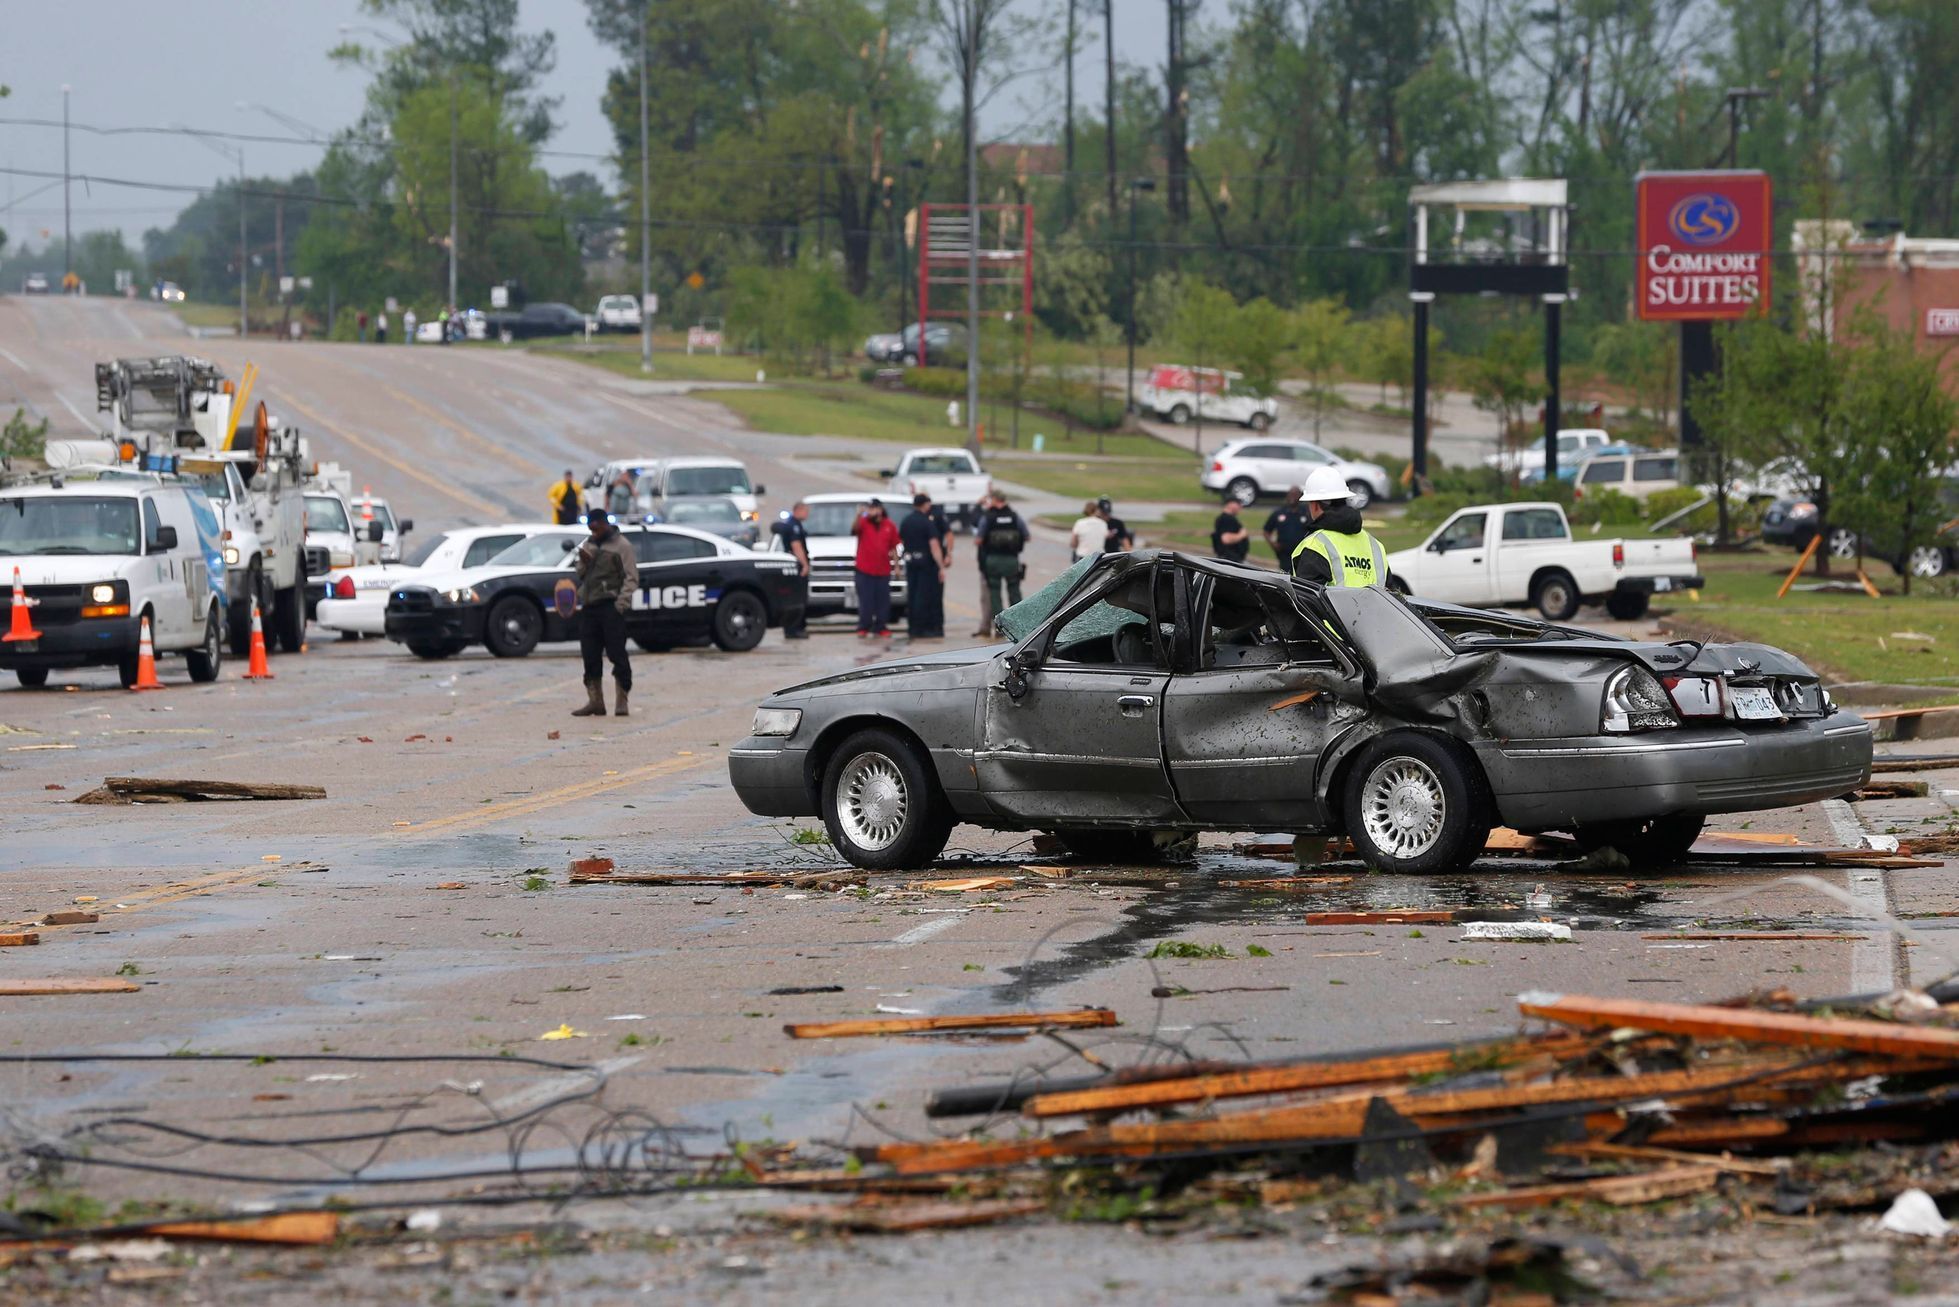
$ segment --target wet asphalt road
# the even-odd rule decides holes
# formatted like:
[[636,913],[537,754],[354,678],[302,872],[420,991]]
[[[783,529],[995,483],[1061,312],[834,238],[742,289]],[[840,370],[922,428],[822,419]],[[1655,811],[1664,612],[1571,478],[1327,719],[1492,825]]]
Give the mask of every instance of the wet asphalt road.
[[[899,1009],[942,1012],[1107,1004],[1125,1024],[1083,1045],[1116,1062],[1154,1055],[1274,1057],[1513,1031],[1515,994],[1532,988],[1699,1001],[1772,986],[1812,997],[1931,980],[1959,965],[1936,918],[1911,946],[1786,873],[1695,865],[1655,878],[1490,860],[1466,875],[1412,881],[1361,875],[1308,893],[1220,888],[1219,879],[1279,876],[1286,865],[1236,856],[1222,837],[1160,887],[1072,885],[961,895],[914,893],[882,881],[870,893],[566,885],[570,858],[603,854],[626,870],[822,866],[826,856],[740,809],[726,785],[724,755],[768,690],[870,657],[845,633],[788,646],[773,633],[756,652],[638,655],[634,717],[578,723],[575,651],[425,664],[384,642],[324,643],[274,662],[275,681],[192,687],[176,661],[163,662],[164,694],[125,695],[108,669],[59,676],[45,693],[0,688],[0,921],[28,920],[91,898],[99,924],[44,929],[39,947],[0,950],[0,978],[134,976],[137,994],[0,999],[0,1046],[7,1053],[180,1053],[167,1061],[0,1065],[9,1139],[57,1137],[107,1111],[283,1138],[316,1122],[525,1112],[586,1081],[508,1055],[605,1066],[602,1107],[650,1113],[681,1147],[707,1151],[726,1138],[860,1142],[927,1129],[917,1106],[931,1087],[1082,1063],[1058,1043],[790,1042],[780,1025]],[[92,410],[91,363],[113,353],[191,351],[263,367],[262,393],[312,432],[318,456],[338,459],[425,527],[537,514],[554,473],[629,452],[738,451],[778,503],[849,481],[820,443],[742,432],[713,404],[555,360],[494,351],[187,342],[146,306],[0,299],[0,405],[25,400],[52,414]],[[87,1167],[76,1178],[101,1196],[300,1197],[361,1162],[370,1181],[507,1166],[508,1132],[402,1139],[372,1160],[365,1149],[161,1148],[140,1130],[103,1153],[266,1177],[247,1187]],[[576,1211],[597,1224],[706,1226],[676,1262],[652,1250],[619,1275],[759,1299],[809,1273],[835,1294],[898,1291],[929,1239],[886,1264],[773,1243],[754,1267],[722,1267],[733,1219],[727,1207],[674,1201]],[[1061,1260],[1081,1296],[1119,1295],[1132,1235],[1111,1231],[1093,1251],[1032,1232],[946,1236],[948,1254],[1053,1288]],[[192,775],[323,784],[324,803],[74,806],[73,797],[110,775]],[[1829,843],[1854,830],[1945,828],[1959,775],[1933,772],[1930,798],[1792,810],[1712,823]],[[1467,907],[1571,922],[1576,942],[1561,946],[1463,943],[1460,927],[1306,927],[1306,910]],[[1815,873],[1871,905],[1910,915],[1958,908],[1945,869]],[[1321,1255],[1297,1248],[1250,1287],[1226,1254],[1191,1247],[1181,1288],[1236,1286],[1258,1297]],[[1681,926],[1844,932],[1854,940],[1792,943],[1651,941],[1641,934]],[[186,1054],[464,1055],[468,1063],[214,1063]],[[555,1164],[597,1114],[585,1103],[525,1143],[527,1160]],[[1009,870],[1031,855],[1015,838],[961,828],[954,846]],[[1145,960],[1140,954],[1170,938],[1227,947],[1231,960]],[[586,1274],[574,1264],[542,1282],[555,1294]],[[1060,546],[1042,541],[1033,566],[1059,570]],[[820,985],[843,991],[773,998],[769,988]],[[1162,984],[1195,992],[1169,1001],[1149,997]]]

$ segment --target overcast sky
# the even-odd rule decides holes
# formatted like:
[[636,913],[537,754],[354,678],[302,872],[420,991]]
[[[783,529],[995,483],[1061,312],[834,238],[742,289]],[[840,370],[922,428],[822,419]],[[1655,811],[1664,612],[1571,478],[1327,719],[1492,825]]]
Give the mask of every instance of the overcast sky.
[[[294,130],[248,105],[260,104],[328,132],[349,125],[360,111],[366,76],[328,61],[325,52],[344,38],[340,25],[363,23],[359,0],[18,0],[0,7],[0,83],[12,86],[12,96],[0,102],[0,119],[60,119],[66,83],[72,124],[108,127],[185,125],[207,130],[293,136]],[[545,92],[562,98],[551,149],[604,156],[614,144],[598,104],[604,81],[616,58],[591,36],[582,0],[520,0],[523,27],[555,32],[559,59]],[[70,137],[73,173],[175,184],[205,185],[236,172],[236,166],[194,139],[168,136],[102,136],[74,129]],[[71,192],[74,232],[119,226],[135,244],[146,227],[167,226],[192,196],[75,182]],[[43,233],[61,234],[61,186],[44,178],[0,174],[0,226],[18,243],[43,244]],[[1155,68],[1162,61],[1165,25],[1161,0],[1115,0],[1118,61]],[[61,174],[62,131],[0,121],[0,167]],[[984,130],[1005,133],[1038,112],[1028,101],[1051,88],[1058,117],[1059,79],[1029,78],[989,106]],[[246,169],[253,175],[282,175],[308,167],[321,155],[314,145],[246,144]],[[1077,62],[1078,98],[1093,104],[1101,95],[1100,45]],[[553,174],[591,168],[609,185],[614,180],[604,160],[555,157],[543,161]],[[1211,0],[1206,17],[1221,17],[1224,0]]]

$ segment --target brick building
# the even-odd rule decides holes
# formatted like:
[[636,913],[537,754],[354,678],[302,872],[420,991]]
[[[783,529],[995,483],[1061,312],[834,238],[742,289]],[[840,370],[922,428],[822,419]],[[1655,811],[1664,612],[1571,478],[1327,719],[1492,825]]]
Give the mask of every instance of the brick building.
[[1849,333],[1858,314],[1872,311],[1894,331],[1909,333],[1920,350],[1942,356],[1941,369],[1949,390],[1959,395],[1959,324],[1959,240],[1909,237],[1904,233],[1869,233],[1846,221],[1799,220],[1794,226],[1792,243],[1805,322],[1813,329],[1821,328],[1834,336]]

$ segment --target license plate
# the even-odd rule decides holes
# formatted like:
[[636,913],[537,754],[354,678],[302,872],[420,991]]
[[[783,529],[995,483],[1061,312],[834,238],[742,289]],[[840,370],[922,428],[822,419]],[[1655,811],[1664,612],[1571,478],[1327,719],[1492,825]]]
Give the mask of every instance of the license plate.
[[1778,720],[1783,716],[1768,689],[1761,687],[1730,687],[1729,694],[1737,719],[1744,721]]
[[1665,577],[1660,577],[1654,579],[1653,588],[1656,592],[1669,592],[1672,588],[1672,582],[1671,578]]

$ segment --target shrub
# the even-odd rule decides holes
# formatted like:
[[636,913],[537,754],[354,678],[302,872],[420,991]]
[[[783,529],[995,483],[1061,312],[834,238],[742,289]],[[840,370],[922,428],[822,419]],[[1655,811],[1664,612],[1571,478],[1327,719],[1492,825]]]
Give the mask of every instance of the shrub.
[[1643,525],[1648,515],[1640,500],[1614,489],[1587,490],[1584,497],[1575,501],[1567,510],[1574,525]]

